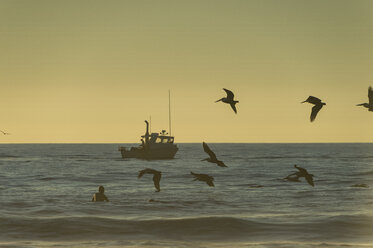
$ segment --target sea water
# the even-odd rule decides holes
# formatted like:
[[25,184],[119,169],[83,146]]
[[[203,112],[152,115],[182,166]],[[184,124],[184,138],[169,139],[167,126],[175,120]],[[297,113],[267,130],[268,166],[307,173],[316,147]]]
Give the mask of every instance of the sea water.
[[[122,159],[117,144],[2,144],[0,148],[0,247],[301,247],[373,247],[373,144],[208,144],[211,148],[228,167],[224,168],[201,160],[207,157],[201,144],[178,144],[179,150],[174,159],[153,161],[130,159]],[[314,188],[302,178],[300,182],[290,182],[282,179],[295,171],[294,164],[307,169],[314,177]],[[161,192],[155,192],[151,174],[147,174],[138,180],[138,172],[146,167],[162,171]],[[209,187],[205,182],[193,181],[190,171],[214,176],[215,187]],[[99,185],[103,185],[110,202],[91,202],[92,196],[97,190]]]

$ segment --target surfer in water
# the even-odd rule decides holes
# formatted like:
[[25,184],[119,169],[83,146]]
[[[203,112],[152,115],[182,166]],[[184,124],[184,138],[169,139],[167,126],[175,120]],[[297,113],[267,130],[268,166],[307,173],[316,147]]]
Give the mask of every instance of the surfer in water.
[[92,202],[102,202],[106,200],[108,203],[109,201],[109,200],[104,193],[105,190],[103,186],[99,186],[98,192],[95,193],[92,198]]

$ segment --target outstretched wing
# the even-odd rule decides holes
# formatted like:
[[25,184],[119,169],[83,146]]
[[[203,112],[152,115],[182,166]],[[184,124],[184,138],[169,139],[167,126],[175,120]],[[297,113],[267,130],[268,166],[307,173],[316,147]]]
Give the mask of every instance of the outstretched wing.
[[214,187],[214,184],[212,180],[206,180],[206,182],[210,187]]
[[229,101],[233,101],[234,97],[234,96],[233,92],[227,89],[223,88],[224,92],[225,91],[227,95],[227,100]]
[[223,167],[227,167],[224,163],[223,161],[219,161],[218,159],[217,164],[218,166]]
[[193,180],[200,180],[201,178],[200,179],[201,174],[193,173],[191,170],[191,175],[194,176],[195,179]]
[[203,147],[205,152],[209,155],[212,160],[217,159],[215,154],[208,146],[204,141],[203,143]]
[[313,96],[309,96],[304,102],[308,102],[316,105],[321,103],[321,100],[318,98]]
[[373,104],[373,88],[370,86],[368,90],[369,105],[372,106]]
[[307,173],[305,176],[306,181],[312,186],[314,186],[313,179],[313,177],[309,174]]
[[139,178],[140,178],[145,174],[152,174],[154,175],[159,173],[159,174],[162,172],[152,169],[146,168],[146,169],[139,171],[138,179]]
[[153,179],[154,185],[158,192],[160,191],[160,185],[161,175],[160,173],[156,173],[155,175],[154,173]]
[[203,181],[207,183],[208,185],[213,187],[214,186],[213,182],[214,178],[213,177],[206,174],[199,174],[191,172],[191,173],[195,178],[195,180]]
[[313,107],[312,106],[312,111],[311,113],[310,120],[312,123],[315,119],[318,113],[321,109],[323,106],[322,104],[317,104]]
[[237,112],[236,107],[234,102],[232,103],[230,103],[230,105],[235,113],[237,114]]
[[305,169],[296,165],[294,167],[298,169],[299,172],[293,173],[296,174],[298,176],[304,176],[304,174],[308,174],[308,171]]
[[301,172],[297,172],[293,173],[284,178],[286,180],[296,182],[300,182],[299,177],[301,176],[297,175]]
[[139,171],[138,178],[140,178],[145,174],[147,169],[146,169]]

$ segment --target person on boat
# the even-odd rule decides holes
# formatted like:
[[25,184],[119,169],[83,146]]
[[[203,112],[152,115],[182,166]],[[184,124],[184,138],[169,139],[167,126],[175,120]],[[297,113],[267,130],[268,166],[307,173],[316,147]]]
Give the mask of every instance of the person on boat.
[[108,203],[109,201],[109,200],[104,193],[105,190],[103,186],[99,186],[98,192],[95,193],[92,198],[92,202],[102,202],[106,200]]

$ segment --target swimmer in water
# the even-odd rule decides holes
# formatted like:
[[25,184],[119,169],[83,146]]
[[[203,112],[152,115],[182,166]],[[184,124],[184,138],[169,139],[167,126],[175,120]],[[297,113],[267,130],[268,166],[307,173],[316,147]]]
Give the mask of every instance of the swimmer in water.
[[105,201],[109,202],[109,200],[104,193],[105,190],[103,186],[99,186],[98,192],[95,193],[92,198],[92,202],[101,202]]

